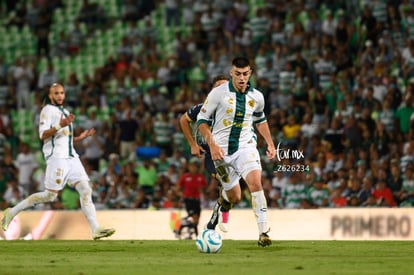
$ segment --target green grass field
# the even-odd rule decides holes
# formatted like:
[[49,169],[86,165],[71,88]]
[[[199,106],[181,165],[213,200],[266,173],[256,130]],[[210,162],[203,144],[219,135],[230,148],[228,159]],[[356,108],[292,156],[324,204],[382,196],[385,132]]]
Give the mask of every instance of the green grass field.
[[173,241],[114,241],[110,240],[92,241],[43,241],[0,241],[0,274],[56,274],[60,275],[71,274],[164,274],[250,274],[254,275],[273,274],[414,274],[414,246],[412,242],[384,241],[274,241],[272,246],[265,248],[258,248],[255,241],[241,241],[225,240],[221,251],[216,254],[205,254],[198,252],[194,242],[189,240]]

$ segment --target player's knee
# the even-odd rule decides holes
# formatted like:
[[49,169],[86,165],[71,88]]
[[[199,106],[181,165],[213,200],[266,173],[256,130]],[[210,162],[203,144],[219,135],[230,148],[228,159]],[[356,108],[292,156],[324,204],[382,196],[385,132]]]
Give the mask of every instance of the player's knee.
[[47,190],[45,191],[46,193],[47,199],[50,203],[51,202],[55,201],[58,195],[59,194],[55,192],[51,192]]
[[89,184],[90,183],[86,181],[82,181],[78,183],[75,188],[78,192],[81,197],[84,198],[91,197],[92,193],[92,190]]
[[230,203],[235,204],[241,201],[241,197],[242,199],[241,193],[230,193],[232,194],[227,194],[228,198]]

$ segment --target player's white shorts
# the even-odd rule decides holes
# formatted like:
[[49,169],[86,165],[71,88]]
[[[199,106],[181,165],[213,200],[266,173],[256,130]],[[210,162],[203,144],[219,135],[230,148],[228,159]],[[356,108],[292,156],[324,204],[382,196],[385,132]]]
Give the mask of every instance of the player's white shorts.
[[89,181],[89,178],[78,156],[73,158],[68,158],[64,159],[58,158],[51,158],[47,160],[47,164],[45,176],[45,189],[55,190],[58,191],[63,189],[66,183],[74,184],[80,181]]
[[229,182],[221,182],[224,190],[228,191],[238,184],[240,177],[245,178],[251,171],[256,170],[262,170],[259,151],[254,147],[249,147],[247,148],[242,148],[238,150],[230,156],[224,156],[224,162],[226,165],[226,169],[228,173],[229,177]]

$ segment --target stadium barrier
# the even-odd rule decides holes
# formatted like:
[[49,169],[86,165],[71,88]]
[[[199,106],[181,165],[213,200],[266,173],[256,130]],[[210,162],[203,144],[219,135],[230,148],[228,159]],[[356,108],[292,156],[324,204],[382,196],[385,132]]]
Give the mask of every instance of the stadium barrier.
[[[338,208],[336,209],[297,210],[268,210],[269,227],[271,228],[270,234],[273,240],[414,240],[414,231],[412,209],[408,208]],[[116,228],[117,232],[109,239],[126,240],[172,240],[176,239],[173,229],[181,217],[185,216],[185,210],[112,210],[110,211],[97,211],[98,219],[101,225]],[[54,214],[41,239],[84,240],[91,239],[91,234],[86,220],[81,211],[54,211]],[[235,209],[231,211],[229,223],[229,232],[225,234],[221,233],[224,239],[257,240],[257,226],[251,209]],[[42,217],[43,211],[26,211],[19,214],[18,218],[20,223],[20,235],[24,236],[34,228]],[[199,229],[204,225],[210,216],[212,210],[203,210],[200,222]],[[0,236],[4,238],[4,234],[0,229]]]

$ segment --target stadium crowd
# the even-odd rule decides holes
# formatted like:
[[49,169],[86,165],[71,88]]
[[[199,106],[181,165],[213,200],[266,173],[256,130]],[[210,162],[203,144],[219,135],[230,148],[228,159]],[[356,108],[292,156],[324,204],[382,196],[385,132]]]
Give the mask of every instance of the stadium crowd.
[[[192,105],[202,102],[209,91],[211,79],[218,74],[228,73],[231,60],[236,54],[248,57],[254,65],[252,84],[264,94],[266,101],[265,111],[278,152],[277,160],[271,161],[263,160],[263,184],[269,208],[372,207],[411,207],[414,202],[414,89],[414,1],[357,0],[335,1],[312,0],[292,1],[271,0],[267,1],[222,0],[218,1],[190,0],[141,1],[125,0],[120,2],[121,15],[117,18],[106,17],[104,12],[97,12],[95,17],[81,15],[82,8],[73,25],[88,24],[84,32],[62,33],[62,39],[38,50],[35,57],[19,56],[9,65],[0,59],[0,209],[13,205],[28,194],[42,188],[43,162],[37,156],[41,143],[21,139],[16,134],[10,113],[14,110],[28,110],[36,126],[39,110],[48,85],[58,81],[65,85],[69,106],[76,115],[76,131],[93,127],[98,134],[76,145],[92,179],[96,209],[157,209],[182,207],[181,194],[176,186],[192,157],[179,125],[179,118]],[[41,57],[75,56],[81,52],[85,41],[96,28],[111,28],[111,23],[123,20],[126,33],[117,44],[116,54],[107,56],[104,66],[97,67],[87,76],[74,71],[61,78],[50,62],[45,71],[38,72],[37,60]],[[58,7],[63,8],[71,1],[39,1],[9,1],[20,20],[9,20],[7,24],[42,25]],[[77,192],[67,187],[60,195],[56,203],[42,207],[56,209],[79,209]],[[209,184],[202,197],[203,207],[211,209],[217,197],[218,183],[206,174]],[[84,0],[83,5],[94,5],[94,11],[101,11],[100,1]],[[163,16],[156,22],[149,14],[157,10]],[[235,207],[249,207],[249,195]],[[154,5],[141,10],[141,2],[150,2]],[[161,43],[166,35],[170,35],[169,44]],[[199,168],[204,171],[200,160]],[[25,12],[19,10],[23,5]]]

